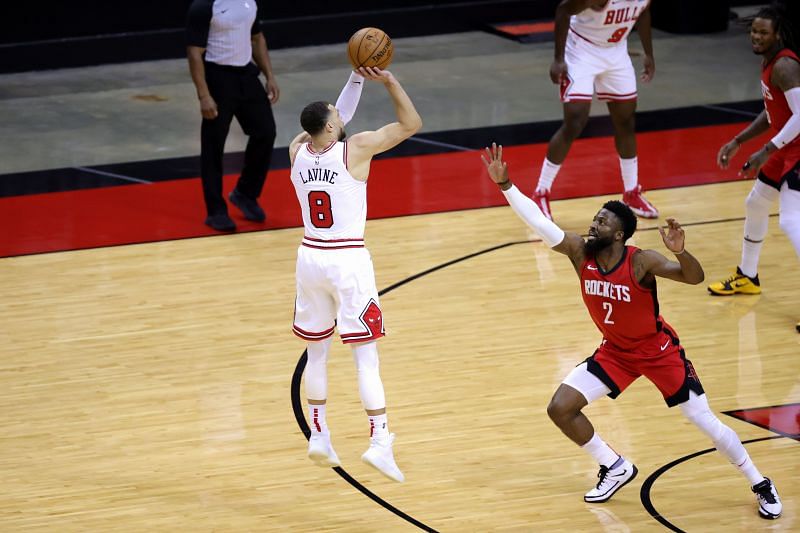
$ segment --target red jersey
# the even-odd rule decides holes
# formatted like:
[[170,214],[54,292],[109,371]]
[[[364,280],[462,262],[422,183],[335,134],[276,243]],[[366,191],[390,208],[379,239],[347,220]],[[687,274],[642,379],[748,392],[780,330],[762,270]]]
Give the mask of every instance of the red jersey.
[[[782,48],[771,61],[762,67],[761,84],[761,89],[769,123],[774,133],[778,133],[793,114],[787,102],[783,91],[778,87],[772,84],[771,79],[773,68],[777,60],[782,57],[788,57],[800,63],[800,58],[793,51],[788,48]],[[785,148],[792,146],[800,146],[800,136],[784,147]]]
[[[633,266],[633,257],[639,249],[632,246],[626,246],[620,262],[608,272],[604,272],[593,258],[586,258],[580,270],[580,280],[583,299],[592,319],[604,337],[604,344],[617,351],[632,352],[646,356],[655,356],[662,353],[665,340],[664,329],[671,330],[660,315],[656,287],[651,289],[643,287],[635,278]],[[669,330],[669,338],[677,339],[673,333]]]

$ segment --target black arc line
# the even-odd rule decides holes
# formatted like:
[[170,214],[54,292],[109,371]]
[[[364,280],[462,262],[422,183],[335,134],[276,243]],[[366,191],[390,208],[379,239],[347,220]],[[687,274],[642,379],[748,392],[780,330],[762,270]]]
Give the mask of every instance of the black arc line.
[[[303,372],[307,362],[307,351],[303,350],[292,376],[290,393],[293,411],[300,430],[308,441],[310,437],[310,428],[306,420],[300,395],[300,386]],[[424,276],[472,258],[514,245],[541,242],[540,238],[531,240],[513,241],[498,245],[466,255],[433,267],[395,283],[379,291],[380,296]],[[393,506],[372,492],[351,476],[341,467],[333,467],[334,471],[360,492],[386,509],[424,531],[438,533],[437,531]],[[641,499],[644,506],[655,519],[674,531],[682,531],[674,526],[657,512],[650,501],[649,496],[650,488],[657,477],[673,466],[696,456],[716,450],[712,448],[694,454],[678,460],[658,470],[646,480],[642,486]],[[743,220],[743,216],[682,224],[683,227]],[[656,231],[659,227],[643,228],[636,231]],[[746,442],[754,442],[778,437],[769,437]]]

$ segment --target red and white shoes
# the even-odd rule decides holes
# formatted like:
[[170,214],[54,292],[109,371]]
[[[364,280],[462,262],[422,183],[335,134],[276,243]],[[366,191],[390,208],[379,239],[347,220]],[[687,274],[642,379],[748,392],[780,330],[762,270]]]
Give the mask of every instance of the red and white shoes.
[[642,190],[641,185],[637,185],[633,190],[624,192],[622,201],[639,217],[652,219],[653,218],[657,218],[659,214],[658,210],[642,195]]
[[548,219],[552,221],[553,219],[550,209],[550,192],[549,190],[541,191],[541,193],[538,189],[533,192],[532,199],[536,204],[545,216]]

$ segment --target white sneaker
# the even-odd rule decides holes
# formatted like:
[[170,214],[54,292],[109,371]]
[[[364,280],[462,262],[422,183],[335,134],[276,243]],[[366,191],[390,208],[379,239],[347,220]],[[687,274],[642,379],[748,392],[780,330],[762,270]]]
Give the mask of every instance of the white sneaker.
[[601,466],[598,475],[599,481],[595,487],[585,494],[584,501],[592,503],[601,503],[608,500],[619,490],[635,478],[638,473],[638,469],[633,464],[624,459],[622,464],[616,468],[612,470],[605,466]]
[[392,447],[396,434],[392,433],[383,438],[377,437],[372,437],[370,447],[362,456],[362,461],[380,471],[383,475],[396,482],[404,482],[404,475],[396,465],[393,454]]
[[308,457],[320,467],[335,467],[340,466],[340,461],[331,444],[330,435],[318,434],[312,434],[309,440],[308,451]]
[[751,490],[756,494],[756,498],[759,505],[759,514],[762,518],[769,519],[776,519],[781,516],[782,508],[782,503],[774,486],[769,478],[765,478],[763,481],[753,486]]

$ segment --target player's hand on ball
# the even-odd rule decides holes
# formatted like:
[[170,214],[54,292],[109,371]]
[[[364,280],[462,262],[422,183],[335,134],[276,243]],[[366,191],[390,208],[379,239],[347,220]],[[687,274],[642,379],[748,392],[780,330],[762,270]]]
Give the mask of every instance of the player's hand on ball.
[[498,146],[496,143],[492,143],[491,149],[488,147],[485,148],[485,155],[480,156],[484,163],[491,178],[496,184],[500,184],[509,181],[507,164],[502,159],[502,145]]
[[377,81],[385,84],[394,81],[395,78],[391,72],[387,70],[382,70],[376,67],[361,67],[355,70],[365,78],[373,81]]

